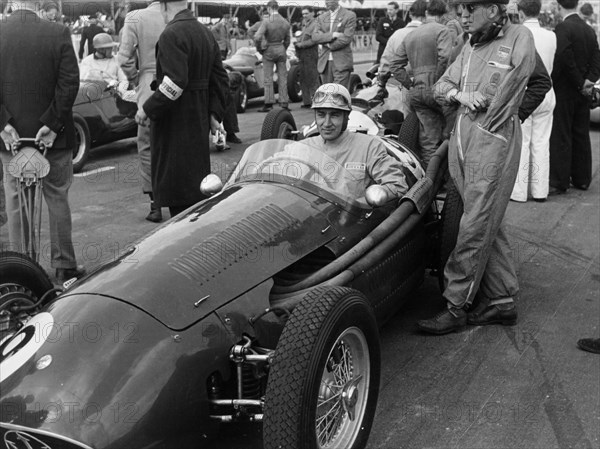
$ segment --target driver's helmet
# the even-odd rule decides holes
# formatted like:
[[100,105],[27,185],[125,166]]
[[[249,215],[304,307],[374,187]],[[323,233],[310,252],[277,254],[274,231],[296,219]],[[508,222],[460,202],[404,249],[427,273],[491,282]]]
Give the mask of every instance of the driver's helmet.
[[110,48],[114,48],[112,47],[118,46],[118,43],[114,42],[112,38],[109,34],[105,33],[97,33],[93,38],[93,44],[92,44],[95,49]]
[[352,103],[351,96],[348,90],[342,85],[335,83],[328,83],[319,87],[315,93],[312,100],[312,109],[336,109],[350,112],[352,109],[351,105]]

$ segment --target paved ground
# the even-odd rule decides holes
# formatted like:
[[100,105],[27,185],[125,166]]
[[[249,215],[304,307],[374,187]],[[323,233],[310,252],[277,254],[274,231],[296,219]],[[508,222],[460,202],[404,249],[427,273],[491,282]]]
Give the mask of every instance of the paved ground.
[[[585,336],[600,337],[600,184],[598,180],[598,155],[600,147],[600,130],[591,131],[594,153],[594,179],[588,192],[574,191],[543,203],[510,204],[507,214],[521,285],[519,303],[519,323],[513,327],[470,327],[462,332],[440,337],[425,336],[417,331],[414,321],[428,316],[441,305],[435,278],[428,278],[409,305],[393,318],[381,331],[383,357],[381,389],[377,413],[369,444],[371,449],[422,448],[540,448],[600,448],[600,356],[583,352],[576,348],[576,340]],[[75,244],[79,261],[90,268],[114,258],[116,254],[156,226],[143,220],[148,208],[138,183],[134,141],[130,140],[96,150],[87,168],[93,171],[75,179],[71,192]],[[213,153],[213,171],[225,176],[248,145],[256,141],[264,115],[257,112],[261,102],[253,101],[245,114],[239,116],[243,143],[224,153]],[[260,448],[259,431],[250,427],[240,434],[226,428],[214,448]],[[312,115],[294,103],[292,112],[299,125],[310,122]],[[0,232],[0,239],[7,238],[4,227]],[[45,257],[41,264],[50,268]]]

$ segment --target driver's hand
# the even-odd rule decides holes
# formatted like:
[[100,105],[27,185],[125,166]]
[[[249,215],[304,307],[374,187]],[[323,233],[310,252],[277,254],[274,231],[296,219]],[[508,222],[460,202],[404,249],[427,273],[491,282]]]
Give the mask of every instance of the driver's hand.
[[7,123],[4,128],[0,133],[0,136],[4,144],[7,152],[16,149],[20,137],[18,133],[15,128],[11,125]]
[[148,126],[148,117],[143,108],[139,107],[137,112],[135,118],[136,123],[141,126]]
[[222,126],[213,114],[211,114],[210,121],[210,126],[212,134],[217,134],[215,133],[219,130],[222,130]]
[[48,126],[44,125],[38,131],[35,137],[35,142],[38,146],[47,148],[51,148],[58,134],[51,130]]
[[481,93],[476,91],[477,92],[458,92],[454,97],[454,99],[474,112],[486,110],[489,105],[489,100],[486,96]]

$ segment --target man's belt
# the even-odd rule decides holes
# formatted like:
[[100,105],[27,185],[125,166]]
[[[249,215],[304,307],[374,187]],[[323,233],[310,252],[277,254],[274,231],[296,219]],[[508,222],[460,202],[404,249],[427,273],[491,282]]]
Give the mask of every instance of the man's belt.
[[280,42],[267,42],[267,47],[277,46],[282,45],[283,47],[284,43],[283,41],[278,41]]

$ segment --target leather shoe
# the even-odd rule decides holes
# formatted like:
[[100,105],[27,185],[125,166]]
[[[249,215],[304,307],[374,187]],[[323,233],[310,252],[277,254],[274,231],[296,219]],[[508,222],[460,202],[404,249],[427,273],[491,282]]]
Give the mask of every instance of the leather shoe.
[[268,112],[272,110],[272,106],[270,105],[265,104],[259,111],[260,112]]
[[568,191],[566,189],[562,189],[555,187],[551,186],[549,189],[548,196],[552,196],[564,194]]
[[573,187],[579,190],[587,191],[589,188],[589,184],[577,184],[573,183]]
[[300,107],[302,108],[309,109],[313,106],[311,105],[306,105],[304,104]]
[[151,209],[147,216],[144,218],[148,221],[152,222],[157,223],[162,221],[162,215],[161,208],[157,207],[154,203],[151,203]]
[[579,348],[585,351],[600,354],[600,338],[592,339],[594,338],[584,338],[586,339],[582,339],[578,340],[577,345]]
[[241,144],[242,142],[240,138],[233,133],[229,133],[228,135],[227,133],[226,141],[237,144]]
[[467,313],[467,324],[478,325],[498,324],[507,325],[515,325],[517,320],[517,312],[514,304],[510,305],[492,305],[481,303],[471,312]]
[[82,266],[78,266],[74,268],[56,268],[56,278],[59,283],[63,283],[71,279],[75,278],[79,278],[86,274],[86,269]]
[[446,309],[439,313],[431,319],[421,320],[417,322],[417,326],[423,331],[439,335],[445,334],[462,329],[467,323],[467,313],[462,309],[452,307],[452,311],[446,308]]
[[542,203],[547,201],[547,198],[533,198],[535,202]]

